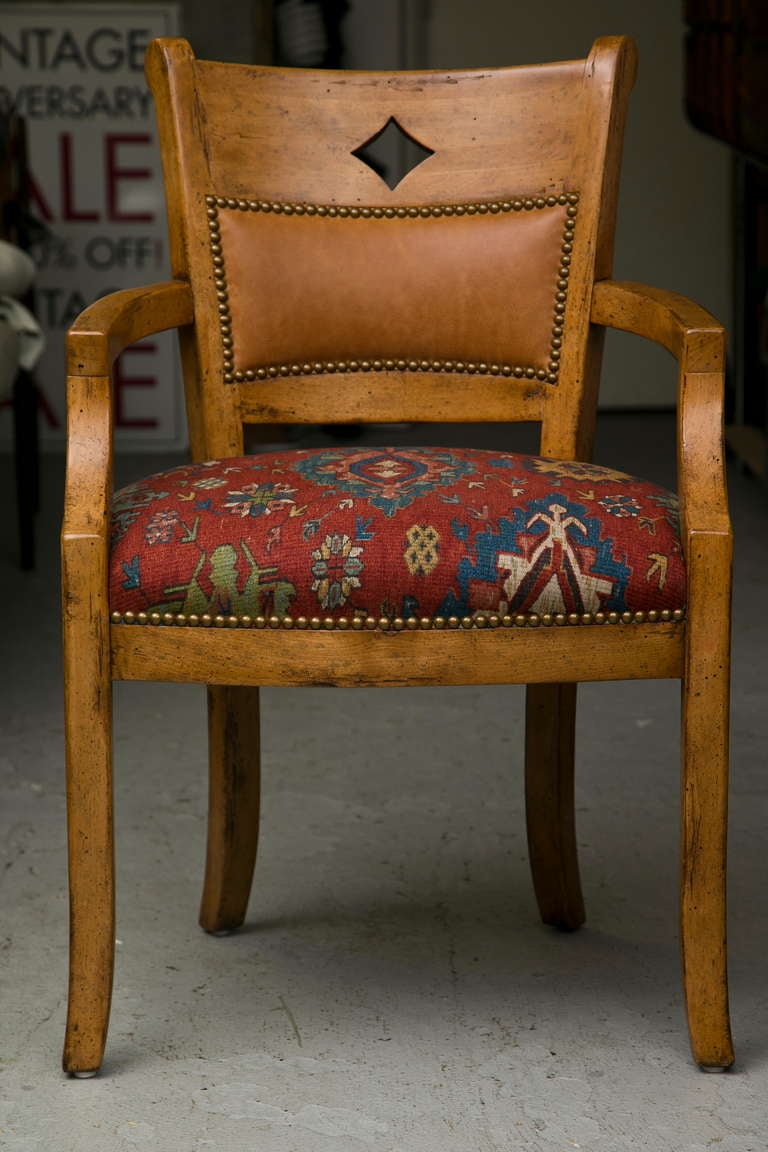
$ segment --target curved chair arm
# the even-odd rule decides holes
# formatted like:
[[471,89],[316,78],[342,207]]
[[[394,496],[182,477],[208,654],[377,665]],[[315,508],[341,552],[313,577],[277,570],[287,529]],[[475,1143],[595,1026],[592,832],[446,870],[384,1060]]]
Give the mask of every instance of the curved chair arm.
[[594,284],[591,317],[593,323],[630,332],[659,343],[675,357],[679,365],[678,402],[678,485],[681,508],[683,545],[688,551],[693,533],[730,534],[724,459],[723,431],[724,373],[726,342],[724,329],[710,313],[683,296],[632,282],[601,281]]
[[129,345],[149,335],[191,323],[193,319],[192,295],[188,284],[179,280],[115,292],[95,302],[81,313],[69,330],[67,347],[68,379],[67,389],[68,441],[63,540],[94,536],[106,540],[108,507],[111,489],[113,410],[110,374],[114,360]]
[[172,328],[185,326],[193,321],[193,305],[191,289],[185,281],[169,281],[163,283],[118,291],[96,301],[82,312],[70,328],[68,335],[68,374],[78,376],[107,375],[116,357],[129,345],[147,336]]

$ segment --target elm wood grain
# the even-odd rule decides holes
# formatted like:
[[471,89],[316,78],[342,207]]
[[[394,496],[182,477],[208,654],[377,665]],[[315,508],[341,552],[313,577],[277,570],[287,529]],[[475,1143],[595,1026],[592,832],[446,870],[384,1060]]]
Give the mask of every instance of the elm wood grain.
[[[337,204],[379,204],[442,203],[502,198],[514,187],[527,194],[564,190],[573,168],[573,142],[583,115],[579,100],[587,64],[582,60],[540,66],[446,72],[434,71],[403,73],[258,69],[230,64],[193,61],[209,146],[203,162],[213,190],[228,188],[226,195]],[[381,129],[390,117],[435,153],[414,169],[392,190],[352,153]],[[181,65],[179,42],[158,40],[156,52]]]
[[340,373],[254,382],[240,386],[239,415],[245,423],[315,423],[320,404],[327,423],[356,423],[370,419],[369,413],[375,410],[379,422],[429,422],[438,411],[441,422],[453,423],[465,421],[467,407],[471,405],[474,421],[483,422],[541,421],[545,410],[548,384],[502,377],[484,377],[453,373],[437,377],[423,372],[393,373],[385,372]]
[[[681,930],[688,1015],[694,1057],[703,1065],[723,1068],[732,1060],[725,971],[724,886],[730,571],[730,537],[722,457],[723,333],[709,315],[678,296],[610,280],[621,140],[636,59],[632,42],[620,37],[597,40],[587,60],[537,67],[459,73],[377,74],[258,69],[198,62],[183,40],[158,40],[148,52],[147,71],[157,104],[168,206],[172,282],[103,299],[85,312],[70,333],[69,456],[62,545],[72,910],[70,1010],[64,1061],[69,1071],[93,1072],[102,1060],[111,985],[114,903],[111,815],[111,679],[156,679],[209,684],[212,809],[202,923],[215,931],[232,925],[244,914],[256,843],[258,725],[254,690],[264,684],[394,685],[531,682],[528,691],[527,777],[532,866],[544,917],[574,927],[581,917],[572,812],[574,684],[580,680],[658,677],[681,678],[684,693]],[[604,327],[623,328],[664,344],[680,364],[678,450],[682,537],[689,573],[688,617],[685,623],[386,633],[230,629],[108,624],[107,577],[112,424],[111,361],[131,341],[173,326],[179,330],[193,460],[242,454],[244,422],[379,420],[541,419],[541,453],[574,461],[590,458]],[[333,377],[333,388],[317,388],[311,377],[253,384],[225,383],[219,305],[223,305],[205,200],[209,195],[363,205],[439,204],[574,191],[578,190],[578,224],[568,260],[557,385],[429,374]],[[349,153],[393,115],[436,153],[392,191]],[[447,288],[435,278],[433,308]]]
[[643,678],[676,678],[682,675],[686,624],[657,624],[574,626],[440,632],[329,632],[180,627],[157,625],[111,625],[112,673],[114,680],[157,680],[181,682],[278,686],[284,685],[391,686],[494,684],[577,680],[590,681]]

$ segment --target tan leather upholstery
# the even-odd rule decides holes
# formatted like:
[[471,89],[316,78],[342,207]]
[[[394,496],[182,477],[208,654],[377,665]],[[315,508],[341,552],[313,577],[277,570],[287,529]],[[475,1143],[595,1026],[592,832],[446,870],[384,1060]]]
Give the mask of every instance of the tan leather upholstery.
[[349,218],[222,208],[218,212],[233,346],[232,369],[241,372],[261,366],[311,362],[385,359],[492,362],[550,373],[563,238],[569,221],[566,207],[558,203],[525,210],[397,218]]

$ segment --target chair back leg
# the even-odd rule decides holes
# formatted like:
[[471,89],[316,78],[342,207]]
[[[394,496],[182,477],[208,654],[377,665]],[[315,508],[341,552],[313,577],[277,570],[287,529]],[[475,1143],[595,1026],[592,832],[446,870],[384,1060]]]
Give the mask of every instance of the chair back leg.
[[528,685],[526,693],[525,767],[527,828],[529,856],[535,891],[543,922],[565,930],[574,930],[584,922],[585,912],[581,888],[575,830],[574,797],[574,752],[577,685],[568,683]]
[[245,919],[257,851],[259,826],[260,788],[260,746],[259,689],[242,687],[208,687],[209,763],[209,800],[206,868],[199,923],[209,933],[225,933],[239,927]]

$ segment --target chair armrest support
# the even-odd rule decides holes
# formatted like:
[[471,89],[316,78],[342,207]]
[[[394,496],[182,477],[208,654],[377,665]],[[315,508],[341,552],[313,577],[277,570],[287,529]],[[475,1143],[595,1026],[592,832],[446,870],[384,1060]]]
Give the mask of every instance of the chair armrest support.
[[192,295],[188,283],[171,281],[150,286],[118,291],[95,302],[83,311],[70,328],[68,335],[67,417],[68,421],[67,470],[62,541],[64,548],[77,548],[97,540],[106,549],[112,480],[113,403],[111,373],[113,361],[128,345],[154,333],[191,323],[193,319]]
[[723,428],[724,374],[726,339],[724,329],[710,313],[683,296],[632,282],[602,281],[594,285],[591,318],[593,323],[630,332],[663,345],[675,358],[679,364],[677,433],[678,453],[678,490],[681,508],[681,533],[686,556],[690,554],[693,534],[708,533],[730,536],[724,457]]
[[115,359],[129,345],[149,335],[190,324],[193,319],[193,304],[190,286],[183,281],[169,281],[153,285],[123,290],[101,298],[84,310],[71,326],[68,335],[68,374],[76,376],[107,376]]

